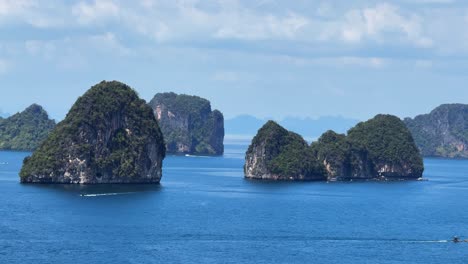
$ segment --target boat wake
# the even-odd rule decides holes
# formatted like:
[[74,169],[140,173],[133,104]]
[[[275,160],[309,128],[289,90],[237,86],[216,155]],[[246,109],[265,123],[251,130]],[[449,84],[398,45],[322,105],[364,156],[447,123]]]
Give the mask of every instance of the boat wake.
[[203,156],[195,155],[185,154],[185,157],[198,158],[208,158],[211,156]]
[[420,243],[444,243],[453,242],[449,240],[430,240],[428,241],[411,241],[409,242]]
[[122,193],[104,193],[88,194],[80,194],[81,197],[90,197],[107,196],[124,195],[131,194],[135,192],[124,192]]

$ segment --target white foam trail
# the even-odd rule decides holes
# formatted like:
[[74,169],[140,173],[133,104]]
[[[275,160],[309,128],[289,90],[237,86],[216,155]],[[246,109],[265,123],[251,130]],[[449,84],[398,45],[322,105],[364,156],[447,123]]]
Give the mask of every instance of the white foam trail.
[[185,154],[185,157],[198,158],[208,158],[211,156],[201,156],[195,155]]
[[411,242],[422,243],[447,243],[452,241],[446,240],[430,240],[428,241],[413,241]]
[[105,193],[89,194],[80,194],[80,196],[85,197],[91,197],[104,196],[108,196],[121,195],[130,194],[134,192],[126,192],[124,193]]

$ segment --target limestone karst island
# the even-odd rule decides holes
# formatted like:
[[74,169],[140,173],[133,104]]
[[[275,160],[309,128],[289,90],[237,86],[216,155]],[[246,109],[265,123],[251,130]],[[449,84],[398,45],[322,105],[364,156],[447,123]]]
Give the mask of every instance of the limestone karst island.
[[[35,150],[31,156],[26,158],[20,173],[20,181],[24,183],[79,183],[84,184],[107,183],[159,183],[162,176],[163,160],[166,154],[222,155],[224,150],[224,118],[220,111],[211,109],[210,101],[200,97],[171,93],[157,93],[149,103],[139,98],[131,87],[116,81],[109,82],[103,81],[90,89],[76,101],[64,120],[55,125],[41,106],[34,104],[22,112],[0,120],[0,148],[15,150]],[[401,120],[392,115],[379,115],[350,129],[347,134],[339,134],[329,130],[310,144],[300,135],[284,128],[274,121],[269,121],[261,128],[253,139],[245,155],[244,173],[246,178],[255,179],[298,181],[376,180],[420,179],[424,170],[422,156],[437,156],[451,158],[467,158],[467,137],[465,131],[468,109],[466,104],[441,105],[429,114]]]
[[468,264],[468,0],[61,0],[0,0],[0,264],[336,264]]
[[396,179],[420,179],[424,170],[423,161],[421,156],[410,132],[400,118],[389,115],[378,115],[371,120],[360,123],[348,131],[348,135],[338,134],[332,131],[328,131],[321,136],[318,141],[309,146],[305,140],[298,134],[288,131],[273,121],[269,121],[258,131],[247,151],[244,172],[246,178],[274,180],[297,180],[301,181],[314,180],[332,180],[375,179],[381,180]]
[[418,115],[413,119],[405,117],[404,121],[411,132],[423,156],[430,157],[434,157],[468,159],[468,105],[464,104],[445,104],[436,108],[428,114]]
[[37,148],[39,144],[43,141],[54,127],[56,121],[49,119],[47,112],[39,105],[33,104],[21,112],[4,119],[0,118],[0,150],[33,150]]
[[224,151],[224,147],[223,143],[224,137],[224,118],[222,113],[218,110],[212,110],[210,102],[203,98],[197,96],[181,95],[173,93],[157,93],[149,103],[158,121],[164,136],[166,145],[167,153],[172,154],[212,155],[222,155]]
[[68,113],[65,119],[58,124],[30,157],[25,158],[23,166],[20,172],[20,180],[24,183],[74,183],[85,184],[108,183],[159,183],[162,176],[162,167],[165,154],[165,149],[163,136],[152,110],[144,100],[140,99],[134,90],[125,84],[116,81],[108,82],[103,81],[90,89],[76,101]]

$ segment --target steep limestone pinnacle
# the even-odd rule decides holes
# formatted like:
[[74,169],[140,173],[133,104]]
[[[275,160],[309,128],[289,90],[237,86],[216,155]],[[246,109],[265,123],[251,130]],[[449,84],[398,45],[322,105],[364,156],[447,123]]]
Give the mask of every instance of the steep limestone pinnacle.
[[222,155],[224,151],[223,138],[224,140],[224,118],[221,112],[217,110],[212,111],[210,102],[203,98],[181,94],[169,93],[157,93],[149,104],[153,110],[155,116],[158,121],[164,136],[168,153],[173,154],[215,155]]
[[109,82],[103,81],[90,89],[76,101],[64,120],[58,124],[32,156],[25,159],[20,174],[21,183],[78,183],[83,184],[106,183],[159,183],[162,173],[162,164],[165,154],[165,148],[162,134],[150,108],[145,101],[139,98],[135,91],[125,84],[115,81]]

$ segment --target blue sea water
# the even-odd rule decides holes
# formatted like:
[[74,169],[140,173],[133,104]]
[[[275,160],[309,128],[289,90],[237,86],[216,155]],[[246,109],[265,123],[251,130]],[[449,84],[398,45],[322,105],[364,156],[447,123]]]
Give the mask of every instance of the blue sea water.
[[161,185],[110,185],[88,186],[58,185],[26,185],[18,183],[18,174],[23,158],[29,154],[20,152],[0,152],[0,263],[193,263],[435,263],[468,263],[468,243],[455,244],[448,241],[455,235],[468,238],[468,161],[435,159],[426,159],[424,176],[428,181],[328,183],[320,182],[303,183],[259,182],[244,179],[242,169],[246,144],[227,144],[225,157],[196,157],[168,156],[164,162],[164,174]]

